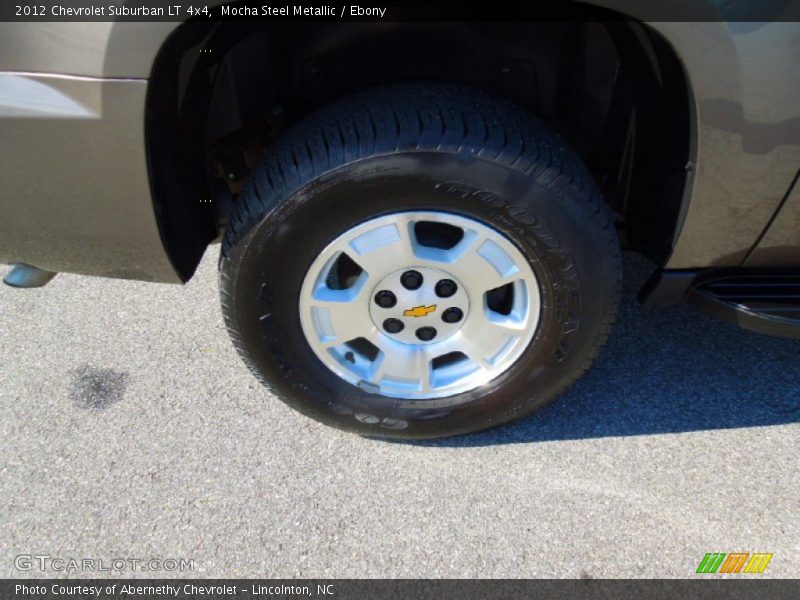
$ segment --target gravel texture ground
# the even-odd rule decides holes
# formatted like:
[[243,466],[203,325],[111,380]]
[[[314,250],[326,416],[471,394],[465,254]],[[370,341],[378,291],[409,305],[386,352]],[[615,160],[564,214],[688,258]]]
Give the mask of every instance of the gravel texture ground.
[[642,259],[626,257],[626,288],[616,329],[594,369],[555,404],[522,423],[473,436],[413,444],[367,440],[322,426],[286,408],[255,381],[230,345],[217,305],[216,247],[210,250],[193,281],[182,287],[59,275],[48,287],[35,290],[0,290],[0,577],[64,575],[54,571],[20,571],[14,566],[17,555],[40,554],[64,558],[185,558],[194,560],[194,571],[181,573],[122,571],[125,576],[176,575],[218,577],[691,577],[706,552],[765,551],[775,555],[763,576],[798,576],[800,567],[800,343],[743,332],[686,306],[652,310],[639,305],[634,296],[649,270]]

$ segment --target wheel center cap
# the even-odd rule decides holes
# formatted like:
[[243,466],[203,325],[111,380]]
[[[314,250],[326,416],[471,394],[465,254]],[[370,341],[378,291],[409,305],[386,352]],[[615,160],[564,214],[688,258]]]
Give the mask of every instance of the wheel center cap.
[[434,344],[448,338],[461,328],[468,315],[469,305],[467,292],[457,279],[444,271],[427,267],[410,267],[392,273],[383,279],[372,291],[370,302],[370,315],[377,329],[391,339],[407,344]]

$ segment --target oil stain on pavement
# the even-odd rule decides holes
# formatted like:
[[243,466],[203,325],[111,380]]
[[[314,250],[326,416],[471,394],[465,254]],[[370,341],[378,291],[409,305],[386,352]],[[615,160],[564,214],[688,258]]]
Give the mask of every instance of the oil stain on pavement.
[[94,368],[88,365],[83,365],[74,372],[70,388],[70,397],[77,407],[86,410],[104,410],[123,399],[128,383],[129,377],[128,373],[105,369]]

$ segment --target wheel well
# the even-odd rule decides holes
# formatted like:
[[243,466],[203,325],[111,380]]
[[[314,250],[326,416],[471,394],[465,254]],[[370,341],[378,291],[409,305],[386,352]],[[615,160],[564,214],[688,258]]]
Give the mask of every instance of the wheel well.
[[319,107],[335,99],[372,86],[405,81],[433,81],[470,85],[514,101],[558,131],[586,162],[617,218],[625,245],[662,263],[669,256],[681,209],[690,141],[689,90],[682,66],[669,45],[651,28],[602,10],[584,7],[572,22],[512,23],[283,23],[277,26],[266,23],[188,22],[178,28],[158,54],[150,83],[147,116],[148,151],[155,208],[167,249],[182,278],[190,278],[206,246],[218,237],[248,173],[284,130]]

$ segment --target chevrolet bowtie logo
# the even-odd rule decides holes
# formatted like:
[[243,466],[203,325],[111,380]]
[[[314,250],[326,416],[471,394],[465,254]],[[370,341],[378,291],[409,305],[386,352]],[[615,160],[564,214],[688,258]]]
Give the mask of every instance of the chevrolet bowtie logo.
[[435,311],[436,309],[436,304],[428,306],[420,305],[404,311],[404,316],[411,317],[423,317]]

